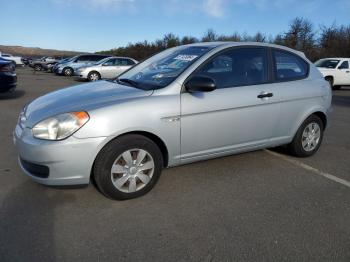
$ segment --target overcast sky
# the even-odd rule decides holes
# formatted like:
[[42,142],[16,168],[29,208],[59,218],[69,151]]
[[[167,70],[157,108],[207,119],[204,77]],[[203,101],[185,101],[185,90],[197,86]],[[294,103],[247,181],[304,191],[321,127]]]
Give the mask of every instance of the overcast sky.
[[0,0],[1,22],[0,44],[82,51],[94,51],[105,50],[124,45],[130,42],[146,40],[152,41],[170,32],[179,36],[190,35],[197,37],[201,37],[207,29],[212,28],[219,34],[230,34],[234,32],[253,34],[258,31],[264,32],[268,35],[274,35],[287,29],[288,25],[293,18],[300,16],[310,19],[317,29],[320,25],[343,24],[350,24],[350,0],[230,0],[108,0]]

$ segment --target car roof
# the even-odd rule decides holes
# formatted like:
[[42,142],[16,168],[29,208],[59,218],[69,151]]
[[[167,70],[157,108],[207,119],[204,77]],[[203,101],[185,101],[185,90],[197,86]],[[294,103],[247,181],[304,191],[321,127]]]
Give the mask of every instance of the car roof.
[[109,56],[111,57],[107,57],[99,61],[100,62],[101,61],[113,59],[117,58],[124,59],[129,59],[134,61],[138,61],[134,59],[129,57],[117,56]]
[[323,58],[319,60],[349,60],[350,58],[338,57],[332,57],[330,58]]
[[188,46],[206,46],[214,48],[219,47],[227,47],[246,46],[254,46],[269,47],[281,49],[298,54],[299,55],[305,57],[305,55],[303,52],[284,46],[269,43],[255,42],[222,42],[218,41],[216,42],[205,42],[189,44]]

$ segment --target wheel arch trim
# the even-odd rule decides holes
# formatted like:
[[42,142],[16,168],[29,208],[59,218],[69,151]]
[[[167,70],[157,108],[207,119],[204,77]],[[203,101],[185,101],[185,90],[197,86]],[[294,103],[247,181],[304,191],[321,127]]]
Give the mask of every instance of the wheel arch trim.
[[327,126],[328,122],[328,118],[327,113],[323,108],[317,107],[311,109],[302,115],[296,126],[293,130],[292,134],[292,138],[294,138],[298,130],[304,121],[309,117],[314,114],[321,118],[322,121],[324,125],[324,130]]
[[94,163],[100,151],[108,144],[112,141],[126,135],[136,134],[141,135],[153,141],[158,146],[161,151],[163,158],[164,163],[164,167],[168,167],[169,163],[169,152],[167,144],[164,139],[163,139],[158,135],[154,132],[148,130],[137,129],[133,130],[130,130],[116,134],[106,137],[96,150],[94,161]]

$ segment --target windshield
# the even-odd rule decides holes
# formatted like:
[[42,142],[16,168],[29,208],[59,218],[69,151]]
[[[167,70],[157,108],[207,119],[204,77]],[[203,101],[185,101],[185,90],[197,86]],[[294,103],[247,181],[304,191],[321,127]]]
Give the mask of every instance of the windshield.
[[329,68],[333,69],[336,68],[336,67],[340,61],[341,60],[331,59],[323,59],[318,61],[314,64],[318,67],[323,68]]
[[203,55],[213,48],[213,46],[209,47],[205,46],[182,46],[166,50],[156,55],[137,65],[130,70],[121,75],[117,80],[119,83],[131,85],[144,90],[159,89],[168,85],[173,81],[186,69]]

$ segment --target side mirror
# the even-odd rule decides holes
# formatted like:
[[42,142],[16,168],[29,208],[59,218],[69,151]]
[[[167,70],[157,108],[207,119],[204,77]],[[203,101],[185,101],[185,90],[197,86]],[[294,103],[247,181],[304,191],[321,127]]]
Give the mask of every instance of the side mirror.
[[213,78],[202,76],[194,76],[187,81],[185,85],[186,90],[191,93],[192,92],[210,92],[215,90],[216,88],[216,84]]

